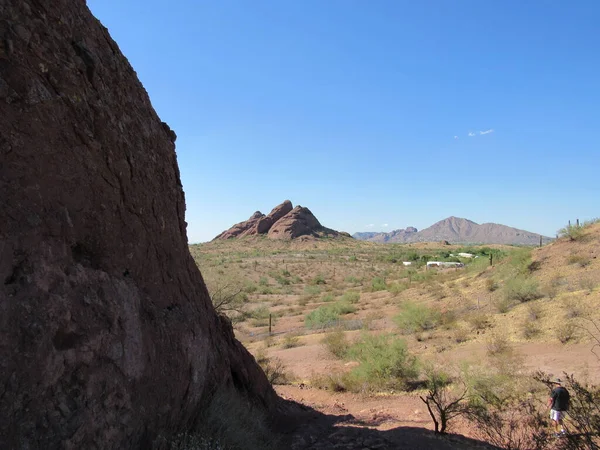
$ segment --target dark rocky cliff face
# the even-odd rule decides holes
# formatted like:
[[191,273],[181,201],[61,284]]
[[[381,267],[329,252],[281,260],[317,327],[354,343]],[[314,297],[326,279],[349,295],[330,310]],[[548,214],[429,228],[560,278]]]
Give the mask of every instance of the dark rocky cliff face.
[[188,428],[197,418],[198,410],[220,386],[244,393],[267,410],[275,408],[276,396],[255,361],[234,338],[229,323],[215,314],[201,276],[188,251],[184,217],[185,203],[175,153],[175,134],[159,119],[135,73],[105,29],[91,14],[83,0],[28,1],[0,0],[0,449],[101,448],[145,448],[157,434]]

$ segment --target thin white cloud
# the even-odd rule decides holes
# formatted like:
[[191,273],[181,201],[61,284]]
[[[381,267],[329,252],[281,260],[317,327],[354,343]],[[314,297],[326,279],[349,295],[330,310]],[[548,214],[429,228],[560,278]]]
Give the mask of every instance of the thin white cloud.
[[388,227],[388,225],[389,224],[385,223],[380,226],[384,227]]
[[459,137],[455,135],[454,138],[455,139],[459,139]]
[[374,224],[370,224],[366,225],[366,228],[371,228],[375,226]]
[[488,133],[492,133],[495,131],[492,129],[488,129],[490,130],[480,131],[479,134],[481,135],[490,134]]
[[473,137],[477,135],[473,132],[469,132],[468,135],[469,137]]

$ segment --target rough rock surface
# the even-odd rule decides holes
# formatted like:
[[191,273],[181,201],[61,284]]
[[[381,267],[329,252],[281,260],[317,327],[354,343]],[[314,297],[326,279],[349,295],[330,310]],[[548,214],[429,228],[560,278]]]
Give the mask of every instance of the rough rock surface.
[[218,235],[215,239],[229,239],[238,237],[242,237],[247,235],[256,234],[256,230],[260,228],[259,224],[267,217],[259,211],[257,211],[247,220],[239,223],[234,225],[234,226]]
[[186,429],[197,420],[199,409],[219,387],[243,392],[271,412],[278,400],[254,359],[234,338],[230,324],[215,314],[201,276],[188,251],[184,216],[185,204],[174,148],[175,134],[158,117],[135,73],[105,28],[90,14],[84,0],[29,1],[0,0],[0,289],[0,449],[53,449],[148,448],[156,435]]
[[274,224],[291,211],[292,211],[293,207],[291,201],[285,200],[284,202],[274,208],[265,218],[261,220],[257,227],[256,232],[258,234],[263,234],[268,232]]
[[[266,216],[257,211],[251,218],[246,221],[237,224],[218,235],[215,239],[228,239],[256,235],[267,235],[267,237],[274,239],[293,239],[305,236],[318,237],[326,235],[329,236],[338,236],[342,234],[333,230],[323,227],[309,209],[304,207],[298,206],[294,208],[290,200],[285,200],[283,203],[277,206]],[[350,237],[346,232],[344,237]]]
[[307,235],[315,235],[324,228],[308,208],[300,206],[296,206],[295,208],[283,217],[272,226],[268,233],[268,237],[274,239],[292,239]]

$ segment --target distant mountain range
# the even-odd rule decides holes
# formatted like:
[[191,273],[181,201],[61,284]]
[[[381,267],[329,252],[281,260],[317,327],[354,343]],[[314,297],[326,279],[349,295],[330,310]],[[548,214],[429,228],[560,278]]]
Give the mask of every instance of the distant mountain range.
[[[447,241],[451,243],[496,244],[521,245],[539,245],[540,235],[535,233],[495,223],[478,224],[467,219],[455,217],[450,217],[436,223],[429,227],[420,231],[413,227],[395,230],[387,233],[365,232],[358,232],[353,235],[354,239],[384,243],[402,243]],[[547,243],[553,240],[549,237],[542,236],[542,242]]]

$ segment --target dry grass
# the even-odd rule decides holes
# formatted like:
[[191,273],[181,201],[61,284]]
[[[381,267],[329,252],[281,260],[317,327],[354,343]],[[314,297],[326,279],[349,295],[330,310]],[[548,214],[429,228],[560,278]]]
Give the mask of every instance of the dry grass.
[[[539,249],[527,250],[505,246],[491,246],[505,255],[496,257],[492,268],[483,257],[463,270],[430,270],[413,266],[409,270],[401,264],[402,256],[410,253],[434,257],[439,251],[456,252],[460,246],[442,247],[436,244],[386,245],[349,240],[339,241],[292,242],[263,239],[214,242],[190,247],[191,251],[200,268],[209,288],[228,282],[243,287],[248,315],[245,321],[235,324],[236,335],[255,355],[260,347],[266,355],[279,352],[294,352],[299,344],[321,341],[323,333],[320,329],[306,330],[304,318],[317,309],[341,302],[352,307],[349,314],[339,314],[339,325],[346,330],[362,329],[373,334],[384,332],[399,336],[401,332],[393,318],[402,313],[404,304],[417,305],[418,311],[408,312],[409,320],[401,327],[409,349],[433,359],[443,357],[464,346],[476,346],[493,354],[503,354],[499,333],[512,343],[585,342],[586,335],[577,332],[578,323],[585,317],[600,318],[597,305],[600,300],[600,258],[600,223],[584,228],[584,238],[573,240],[565,238]],[[277,336],[276,340],[268,335],[268,313],[272,315],[272,330]],[[433,311],[433,320],[420,321],[422,311]],[[339,385],[341,377],[332,377]]]

